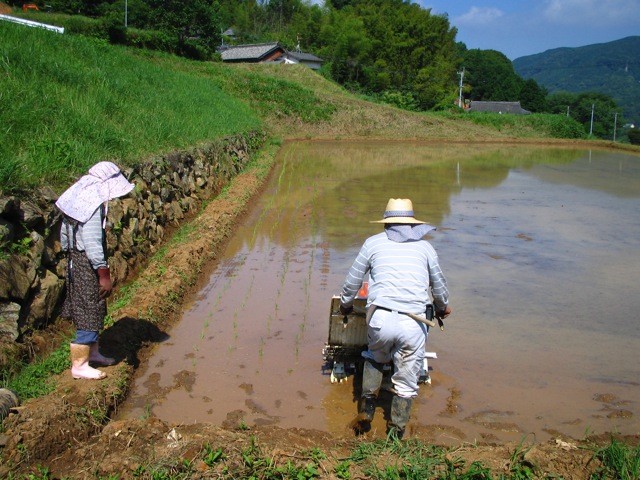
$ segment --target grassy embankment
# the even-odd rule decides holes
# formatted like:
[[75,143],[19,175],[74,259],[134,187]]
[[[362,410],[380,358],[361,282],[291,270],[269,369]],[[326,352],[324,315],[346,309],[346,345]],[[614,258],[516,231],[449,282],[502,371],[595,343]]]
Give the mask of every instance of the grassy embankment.
[[[41,185],[50,185],[59,191],[99,160],[112,159],[123,165],[131,165],[158,154],[203,144],[226,135],[261,129],[267,130],[273,137],[324,138],[372,137],[381,138],[404,138],[410,131],[412,139],[491,139],[499,141],[521,138],[575,137],[577,132],[572,124],[551,116],[478,118],[449,114],[417,114],[373,104],[353,96],[303,67],[263,66],[233,66],[190,62],[167,55],[113,47],[102,42],[81,37],[64,36],[4,23],[0,29],[0,126],[0,190],[24,192]],[[44,379],[67,368],[67,347],[64,343],[49,357],[31,365],[9,384],[26,398],[44,394],[52,388]],[[112,309],[124,308],[141,284],[135,283],[123,290]],[[270,153],[252,165],[261,171],[256,177],[263,179],[275,156]],[[482,478],[482,467],[476,465],[471,475],[444,478]],[[255,464],[254,473],[269,473],[269,463]],[[188,225],[173,240],[179,242],[190,235]],[[150,263],[164,261],[162,249]],[[342,475],[336,471],[338,478],[348,478],[348,468]],[[452,474],[460,475],[461,469],[451,469]]]

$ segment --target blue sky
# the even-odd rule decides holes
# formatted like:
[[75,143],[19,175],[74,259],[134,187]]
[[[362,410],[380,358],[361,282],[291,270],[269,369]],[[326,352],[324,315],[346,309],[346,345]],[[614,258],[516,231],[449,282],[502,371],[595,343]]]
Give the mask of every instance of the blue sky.
[[464,42],[468,48],[491,49],[500,51],[512,60],[519,57],[538,53],[558,47],[577,47],[597,43],[603,43],[634,35],[640,35],[640,0],[412,0],[425,8],[430,8],[433,14],[447,14],[451,25],[458,29],[456,40]]

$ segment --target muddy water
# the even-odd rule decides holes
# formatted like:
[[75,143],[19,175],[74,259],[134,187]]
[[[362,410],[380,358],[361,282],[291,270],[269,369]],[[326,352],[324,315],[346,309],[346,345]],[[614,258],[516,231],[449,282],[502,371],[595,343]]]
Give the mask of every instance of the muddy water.
[[[173,423],[209,422],[234,427],[261,424],[321,429],[339,435],[351,435],[347,425],[355,413],[354,378],[333,385],[323,367],[322,349],[327,339],[330,298],[339,291],[347,271],[364,239],[381,229],[368,221],[381,218],[388,197],[411,197],[417,217],[439,227],[429,239],[439,253],[451,289],[453,312],[444,331],[431,330],[427,349],[438,354],[430,363],[433,385],[422,387],[412,412],[410,432],[442,442],[519,440],[525,436],[542,441],[562,433],[575,437],[607,431],[640,434],[640,298],[640,157],[622,154],[547,148],[478,145],[470,147],[405,143],[347,143],[321,142],[285,144],[271,182],[218,262],[204,274],[201,287],[164,343],[157,345],[148,364],[141,369],[120,417],[156,416]],[[384,435],[383,409],[379,409],[374,424],[375,435]]]

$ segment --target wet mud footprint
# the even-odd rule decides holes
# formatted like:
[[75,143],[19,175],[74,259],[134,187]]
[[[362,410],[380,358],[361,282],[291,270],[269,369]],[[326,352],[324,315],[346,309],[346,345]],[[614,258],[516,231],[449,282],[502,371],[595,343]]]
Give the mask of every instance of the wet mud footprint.
[[187,392],[191,392],[195,383],[196,377],[195,372],[183,370],[174,375],[174,384],[173,389],[177,389],[184,388]]
[[247,395],[251,395],[254,393],[253,384],[243,383],[238,386],[243,390],[244,390]]
[[[622,408],[624,406],[629,404],[630,402],[623,400],[612,394],[607,393],[605,394],[597,394],[594,396],[594,400],[601,403],[602,405],[601,411],[606,413],[606,417],[610,419],[631,419],[634,415],[632,411]],[[595,414],[594,417],[598,418],[601,415]]]
[[460,413],[461,408],[458,402],[462,394],[460,390],[454,387],[449,389],[450,394],[447,399],[447,403],[444,411],[440,412],[438,416],[445,417],[453,417]]
[[521,428],[516,423],[505,421],[505,420],[513,415],[513,412],[503,412],[495,410],[488,410],[486,411],[479,412],[465,418],[464,420],[475,424],[480,425],[492,430],[506,432],[522,432]]

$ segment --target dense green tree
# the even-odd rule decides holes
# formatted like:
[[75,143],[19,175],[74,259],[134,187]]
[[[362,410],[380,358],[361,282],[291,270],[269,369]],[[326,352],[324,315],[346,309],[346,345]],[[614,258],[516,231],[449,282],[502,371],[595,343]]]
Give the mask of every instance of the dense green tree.
[[340,14],[333,13],[331,22],[324,27],[320,33],[321,41],[325,46],[321,51],[323,57],[328,63],[328,70],[332,78],[336,81],[343,84],[358,84],[364,77],[363,71],[372,45],[364,27],[363,21],[356,15],[352,13]]
[[362,92],[388,98],[404,98],[403,103],[416,103],[422,108],[430,108],[441,103],[445,97],[455,91],[456,59],[455,40],[456,30],[452,28],[445,16],[433,15],[415,3],[399,0],[359,0],[342,4],[340,10],[332,9],[326,17],[326,23],[320,36],[324,58],[330,57],[332,78]]
[[463,64],[465,68],[465,82],[471,86],[469,97],[472,100],[495,101],[518,101],[522,87],[523,81],[516,73],[511,62],[503,53],[493,50],[470,49],[464,53]]
[[236,37],[235,41],[239,43],[255,43],[260,40],[267,30],[267,18],[264,7],[255,0],[216,0],[214,3],[214,8],[217,13],[221,28],[225,30],[233,27]]
[[325,16],[322,9],[318,5],[314,5],[309,8],[301,8],[296,11],[293,16],[281,39],[282,42],[291,46],[295,46],[300,45],[301,50],[306,51],[316,51],[321,47],[320,38],[320,33],[325,22]]
[[[620,110],[613,98],[605,94],[593,92],[586,92],[577,94],[568,92],[560,92],[552,94],[548,98],[548,111],[554,113],[567,114],[583,125],[586,132],[592,131],[593,136],[612,140],[613,136],[614,123],[621,125],[624,121],[622,117],[619,113]],[[592,111],[593,113],[593,126],[592,123]],[[615,114],[618,113],[617,120]]]
[[177,38],[180,53],[193,58],[208,58],[219,44],[221,32],[221,27],[218,16],[215,11],[212,4],[207,0],[191,0],[187,2],[180,0],[147,0],[151,13],[150,22],[158,29],[165,31]]
[[544,88],[538,85],[536,81],[532,79],[523,81],[519,96],[519,98],[522,107],[532,112],[544,112],[547,108],[547,102],[546,98],[549,92]]
[[334,8],[339,10],[353,3],[355,3],[354,0],[326,0],[328,4],[332,6]]
[[[601,138],[611,138],[613,133],[614,117],[617,107],[615,101],[606,94],[591,92],[577,94],[576,103],[570,115],[585,126],[585,128],[595,136]],[[593,116],[593,123],[591,120]]]
[[270,30],[277,32],[282,32],[291,21],[295,13],[303,8],[300,0],[269,0],[266,4],[265,11],[270,28]]
[[113,22],[124,26],[126,12],[126,21],[128,27],[143,28],[152,29],[150,21],[152,12],[149,6],[145,0],[127,0],[126,5],[124,0],[117,0],[109,4],[103,3],[100,8],[100,17],[109,17]]
[[551,94],[547,98],[547,111],[550,113],[566,114],[569,115],[571,111],[571,107],[575,105],[577,97],[577,94],[568,92],[559,92]]
[[414,90],[418,106],[423,110],[448,107],[455,103],[455,89],[451,77],[450,64],[446,59],[438,58],[429,65],[419,70],[418,74],[414,83]]
[[[45,3],[50,7],[52,11],[56,12],[72,14],[76,14],[94,17],[101,15],[105,8],[110,6],[114,1],[96,0],[49,0]],[[11,2],[19,6],[24,2]]]

